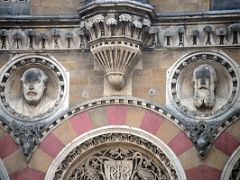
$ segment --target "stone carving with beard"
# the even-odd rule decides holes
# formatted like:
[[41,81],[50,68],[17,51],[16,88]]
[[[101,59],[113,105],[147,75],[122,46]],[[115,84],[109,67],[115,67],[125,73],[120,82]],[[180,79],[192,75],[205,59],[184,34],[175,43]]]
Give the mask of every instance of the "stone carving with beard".
[[48,78],[44,72],[40,69],[36,68],[31,68],[24,72],[24,73],[21,79],[21,80],[23,84],[23,95],[26,102],[30,105],[38,105],[40,101],[44,95],[47,87]]
[[216,73],[215,69],[211,66],[207,64],[203,64],[195,68],[193,72],[193,78],[192,80],[194,88],[194,96],[193,98],[195,107],[198,108],[211,108],[214,106],[215,100],[215,91],[217,79]]
[[47,96],[46,89],[47,91],[48,77],[44,71],[38,68],[30,68],[24,72],[21,78],[22,86],[22,91],[23,95],[22,98],[18,99],[14,102],[16,111],[25,116],[32,117],[38,116],[47,112],[50,108],[54,106],[55,101]]

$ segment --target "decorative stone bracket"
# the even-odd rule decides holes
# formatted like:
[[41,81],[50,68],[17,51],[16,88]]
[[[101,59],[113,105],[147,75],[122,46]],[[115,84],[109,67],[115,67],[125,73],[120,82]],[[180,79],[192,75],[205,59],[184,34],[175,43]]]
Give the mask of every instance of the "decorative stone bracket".
[[[128,3],[119,1],[115,6],[111,6],[107,3],[100,2],[88,5],[80,10],[79,14],[81,17],[80,29],[87,38],[88,36],[90,49],[96,60],[100,64],[101,68],[105,73],[110,84],[116,91],[122,89],[125,84],[128,75],[139,61],[142,55],[141,51],[144,44],[151,37],[148,31],[151,26],[150,14],[152,10],[151,6],[138,3],[133,7],[133,2]],[[126,13],[126,8],[131,8],[131,14]]]

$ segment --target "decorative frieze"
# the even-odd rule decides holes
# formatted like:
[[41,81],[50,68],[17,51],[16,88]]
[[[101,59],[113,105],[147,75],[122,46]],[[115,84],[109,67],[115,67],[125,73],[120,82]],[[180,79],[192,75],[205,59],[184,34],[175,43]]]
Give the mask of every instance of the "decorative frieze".
[[[110,38],[109,42],[114,41],[118,42],[123,40],[138,45],[142,48],[176,48],[189,47],[193,48],[206,47],[238,47],[240,40],[240,23],[235,23],[227,25],[223,24],[196,25],[170,26],[154,25],[149,18],[141,17],[125,13],[113,17],[109,16],[97,15],[89,19],[81,21],[80,28],[73,28],[69,29],[63,28],[48,28],[44,31],[38,28],[30,29],[18,29],[14,28],[6,29],[0,29],[0,51],[8,51],[12,50],[17,51],[37,50],[86,49],[91,48],[91,46],[95,40],[103,38]],[[125,37],[125,40],[119,37]]]
[[12,28],[14,29],[0,29],[0,52],[3,51],[8,51],[12,50],[17,51],[28,51],[51,50],[55,50],[66,49],[64,50],[73,49],[86,49],[87,47],[86,41],[85,37],[81,34],[78,28],[65,29],[63,28],[48,28],[44,31],[43,31],[39,29],[16,29]]
[[151,34],[153,34],[153,38],[152,43],[147,45],[148,47],[152,46],[156,48],[168,48],[197,47],[238,47],[240,38],[240,23],[234,23],[229,25],[218,23],[220,24],[210,24],[206,25],[200,23],[195,25],[191,25],[185,24],[187,25],[171,26],[154,26],[155,32]]

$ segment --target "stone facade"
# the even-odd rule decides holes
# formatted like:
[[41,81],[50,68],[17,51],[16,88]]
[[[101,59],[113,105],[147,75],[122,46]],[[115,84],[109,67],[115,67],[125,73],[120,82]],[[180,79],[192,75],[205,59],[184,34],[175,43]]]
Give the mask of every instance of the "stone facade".
[[[222,11],[208,11],[212,9],[223,9],[227,4],[217,5],[215,1],[203,0],[197,2],[186,0],[171,1],[99,0],[62,0],[6,1],[0,0],[0,112],[0,179],[28,179],[87,179],[106,180],[147,179],[156,180],[161,179],[198,180],[239,179],[239,146],[240,140],[239,125],[239,105],[240,99],[239,90],[240,72],[239,68],[240,58],[239,48],[240,38],[239,10],[230,10],[232,3]],[[16,13],[16,7],[23,7]]]

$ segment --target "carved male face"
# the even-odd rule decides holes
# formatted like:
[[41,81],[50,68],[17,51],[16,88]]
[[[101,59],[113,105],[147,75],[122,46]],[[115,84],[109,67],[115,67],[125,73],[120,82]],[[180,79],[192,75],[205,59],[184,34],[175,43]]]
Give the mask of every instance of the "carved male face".
[[24,72],[24,73],[21,79],[23,84],[23,95],[26,102],[30,105],[38,105],[42,98],[45,92],[48,78],[44,72],[40,69],[36,68],[31,68]]
[[212,108],[215,102],[215,85],[217,80],[216,73],[215,69],[211,66],[207,64],[203,64],[205,65],[201,65],[194,69],[193,75],[194,95],[194,104],[197,108],[201,108],[203,107],[208,108]]

